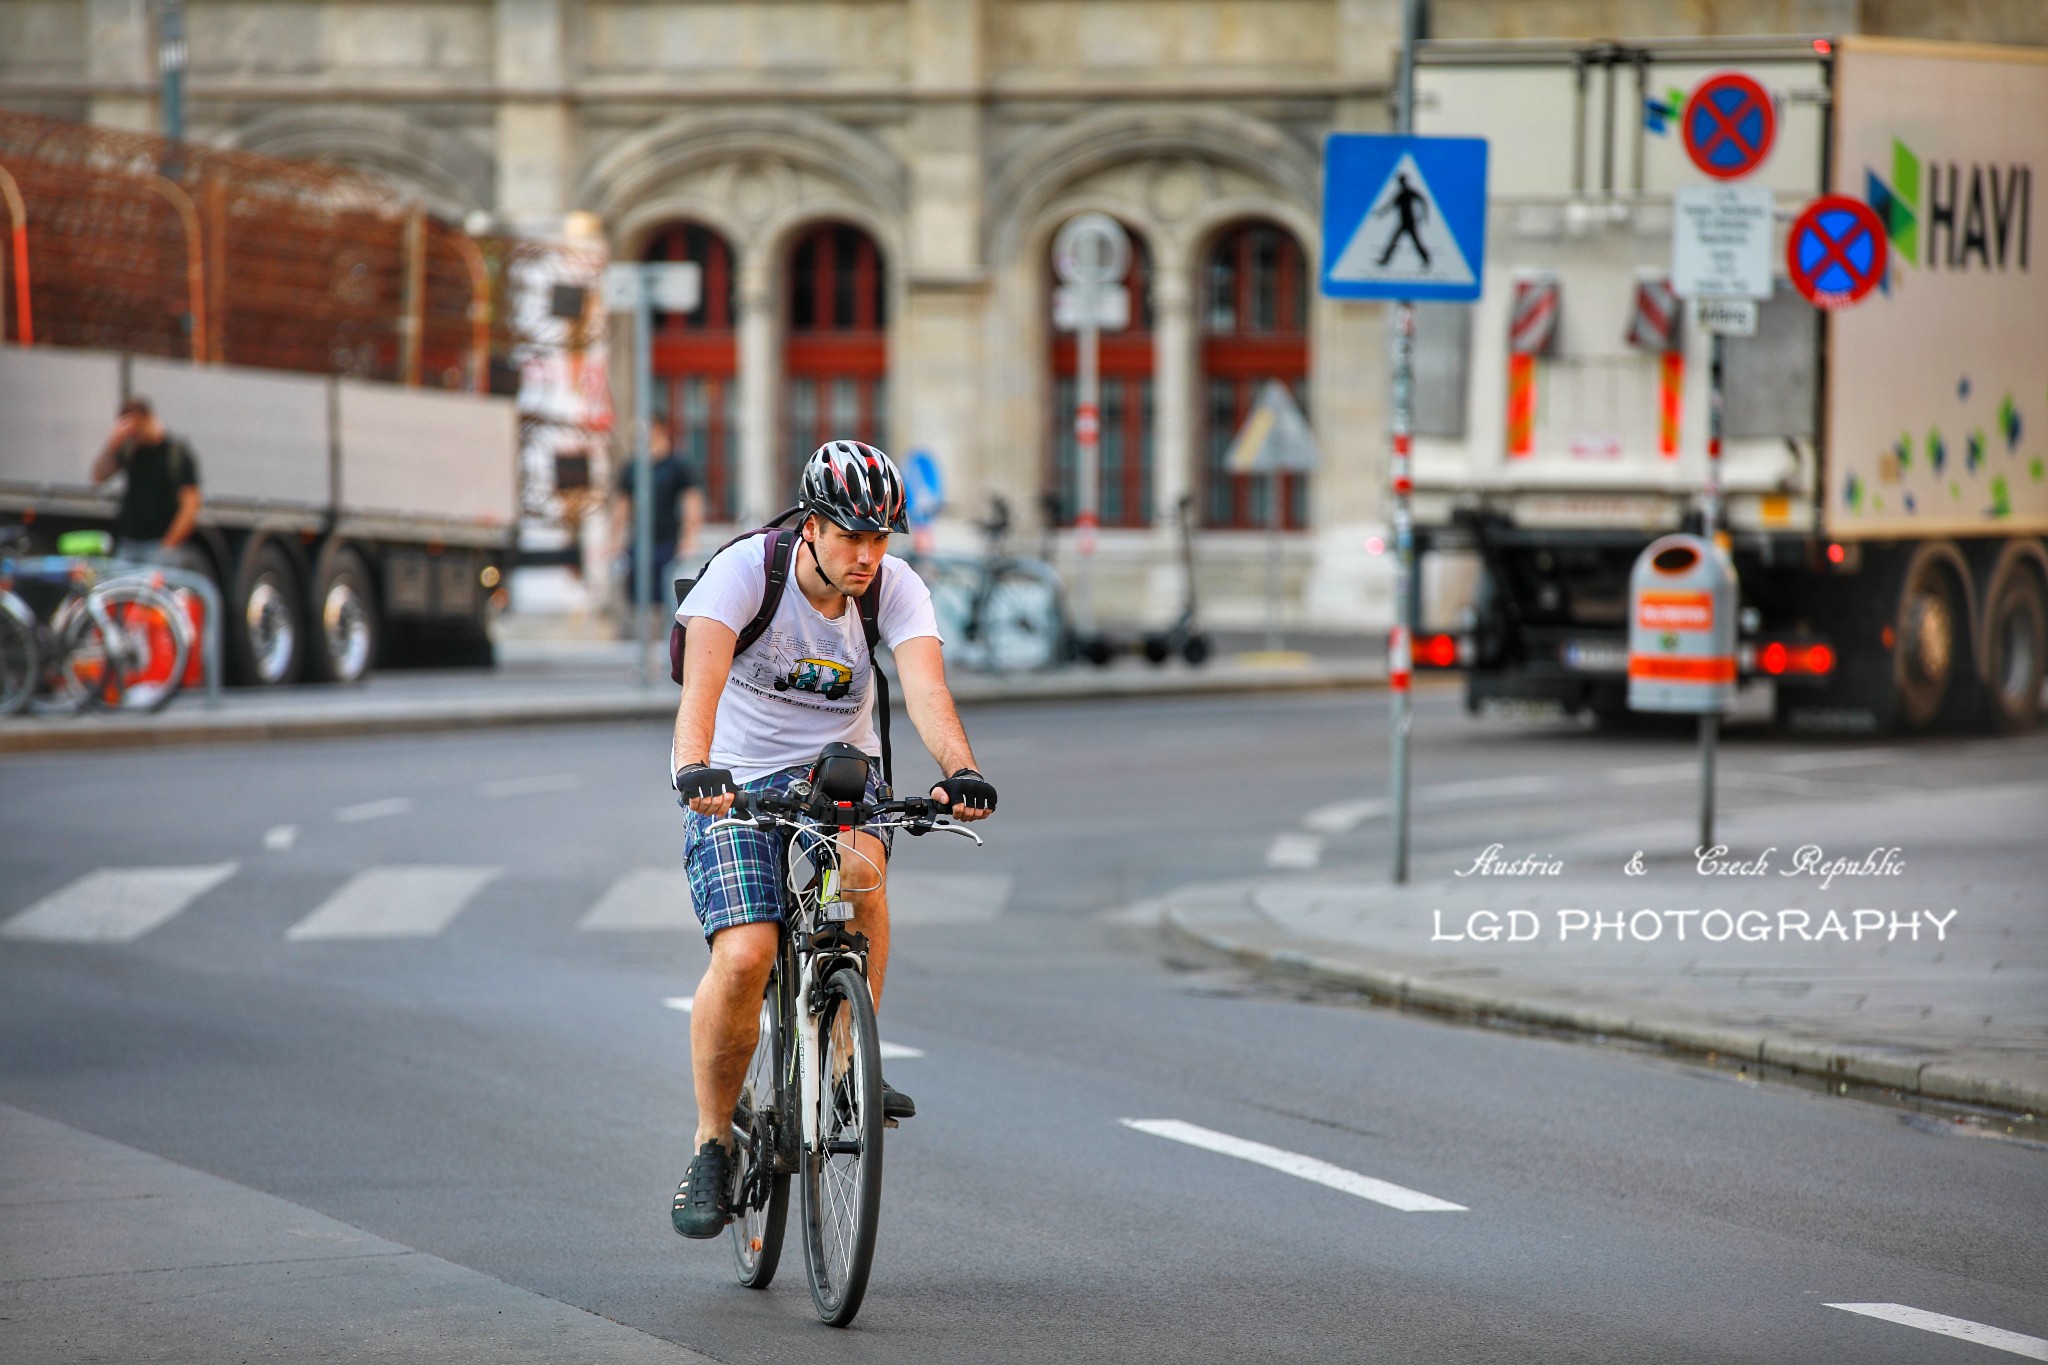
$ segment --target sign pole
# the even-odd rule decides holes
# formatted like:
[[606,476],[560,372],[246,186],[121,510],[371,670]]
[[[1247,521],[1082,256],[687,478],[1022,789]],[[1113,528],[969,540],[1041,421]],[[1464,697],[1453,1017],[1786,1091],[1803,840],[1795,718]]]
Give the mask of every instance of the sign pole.
[[[1724,415],[1724,336],[1716,330],[1710,340],[1707,476],[1702,507],[1702,539],[1716,545],[1721,516],[1722,485],[1721,470]],[[1699,723],[1700,767],[1700,838],[1698,847],[1702,852],[1714,846],[1716,787],[1716,752],[1720,717],[1716,711],[1702,712]]]
[[1092,593],[1099,501],[1099,331],[1092,312],[1077,333],[1077,402],[1075,422],[1077,445],[1076,551],[1080,557],[1077,620],[1083,633],[1093,633],[1094,623]]
[[[1411,463],[1414,310],[1413,301],[1405,298],[1395,301],[1392,346],[1391,474],[1396,557],[1395,620],[1389,647],[1391,883],[1402,886],[1408,881],[1411,700],[1410,693],[1414,555]],[[1415,44],[1419,38],[1423,0],[1406,0],[1397,87],[1396,132],[1405,136],[1413,134]]]
[[638,284],[635,312],[634,379],[635,494],[634,499],[635,535],[634,560],[635,592],[634,631],[637,683],[643,690],[652,686],[648,646],[652,616],[653,540],[653,483],[651,465],[652,382],[651,337],[653,314],[650,285],[643,272]]

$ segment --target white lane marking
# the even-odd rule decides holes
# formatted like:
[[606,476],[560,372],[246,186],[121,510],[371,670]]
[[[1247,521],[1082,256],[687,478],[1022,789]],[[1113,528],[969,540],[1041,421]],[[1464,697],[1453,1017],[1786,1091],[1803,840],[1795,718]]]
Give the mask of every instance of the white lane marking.
[[439,934],[502,869],[491,867],[419,866],[372,868],[357,874],[316,910],[287,931],[287,940],[361,940],[434,937]]
[[2048,1340],[1895,1303],[1832,1303],[1829,1307],[1971,1342],[2039,1361],[2048,1361]]
[[[888,882],[889,917],[894,925],[932,925],[988,922],[996,918],[1004,911],[1014,883],[1009,874],[939,873],[907,870],[890,875]],[[845,874],[850,878],[860,874],[858,862]]]
[[11,938],[52,942],[129,943],[184,910],[190,903],[234,874],[239,864],[233,861],[215,865],[150,868],[99,869],[82,877],[0,924],[0,933]]
[[640,868],[622,875],[576,924],[579,930],[613,931],[701,929],[693,909],[687,874],[682,869]]
[[[926,1055],[923,1050],[882,1040],[879,1044],[879,1054],[883,1060],[920,1058]],[[665,1007],[687,1013],[692,1011],[694,997],[688,996],[665,997],[662,1002]]]
[[1419,803],[1452,803],[1498,796],[1520,796],[1541,794],[1555,790],[1562,785],[1559,778],[1537,775],[1522,775],[1439,785],[1421,789],[1415,794]]
[[1406,1212],[1467,1211],[1466,1207],[1305,1156],[1175,1120],[1144,1120],[1124,1118],[1118,1122],[1133,1129],[1228,1156],[1235,1157]]
[[1368,820],[1384,815],[1389,805],[1387,798],[1368,798],[1335,803],[1312,809],[1303,819],[1303,824],[1312,833],[1328,836],[1336,836],[1351,832]]
[[299,826],[287,824],[274,826],[267,831],[263,841],[265,849],[271,851],[286,851],[293,847],[299,832]]
[[362,803],[336,809],[333,817],[339,823],[355,823],[410,813],[415,807],[414,799],[406,797],[395,797]]
[[1907,751],[1897,748],[1872,748],[1846,751],[1818,751],[1784,756],[1771,762],[1770,767],[1776,772],[1795,773],[1882,764],[1904,757]]
[[1282,832],[1274,837],[1266,853],[1265,862],[1268,867],[1287,869],[1310,869],[1319,865],[1325,841],[1318,836],[1293,832]]
[[1604,775],[1610,783],[1622,786],[1638,786],[1696,779],[1700,770],[1696,760],[1636,767],[1607,769]]
[[508,779],[480,783],[477,789],[479,795],[488,798],[501,798],[569,791],[580,787],[580,778],[572,774],[551,775]]

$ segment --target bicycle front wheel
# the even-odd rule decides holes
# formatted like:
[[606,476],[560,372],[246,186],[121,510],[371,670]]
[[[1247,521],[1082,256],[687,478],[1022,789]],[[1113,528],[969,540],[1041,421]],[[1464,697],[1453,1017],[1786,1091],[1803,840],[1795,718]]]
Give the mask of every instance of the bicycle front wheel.
[[869,1279],[876,1239],[881,1188],[884,1117],[882,1107],[879,1038],[866,978],[851,967],[840,967],[825,982],[819,1021],[820,1094],[817,1139],[804,1145],[801,1167],[806,1260],[813,1302],[821,1319],[833,1326],[847,1325],[857,1313]]
[[153,712],[164,707],[182,684],[191,642],[190,627],[172,595],[140,580],[112,580],[93,589],[78,622],[92,621],[95,628],[80,637],[90,651],[96,644],[104,666],[96,700],[110,707]]
[[784,1136],[797,1116],[781,1090],[788,1047],[787,1008],[780,965],[768,982],[762,1006],[759,1033],[733,1118],[737,1198],[735,1218],[728,1226],[738,1281],[749,1288],[766,1289],[776,1273],[784,1239],[790,1180]]
[[25,708],[34,692],[39,678],[40,658],[33,619],[24,612],[18,613],[11,595],[0,591],[0,716],[12,714]]

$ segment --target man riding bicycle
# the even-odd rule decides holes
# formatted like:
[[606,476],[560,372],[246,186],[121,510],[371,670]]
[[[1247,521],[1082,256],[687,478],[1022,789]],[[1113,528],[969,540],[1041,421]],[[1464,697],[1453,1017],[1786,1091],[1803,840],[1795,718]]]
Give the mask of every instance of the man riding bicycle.
[[[892,650],[909,717],[946,777],[930,789],[958,821],[982,820],[996,808],[996,790],[979,773],[947,685],[930,592],[905,562],[886,553],[891,532],[905,529],[904,481],[886,453],[856,441],[833,441],[819,448],[806,463],[799,484],[800,527],[788,563],[788,582],[764,631],[745,649],[735,648],[768,599],[770,537],[750,535],[716,553],[675,613],[684,635],[682,687],[671,755],[672,784],[689,811],[685,861],[695,908],[709,941],[711,961],[694,997],[691,1027],[692,1069],[697,1108],[696,1153],[671,1205],[676,1230],[689,1238],[715,1238],[731,1217],[731,1120],[757,1036],[764,989],[778,950],[783,904],[781,842],[773,833],[749,828],[708,828],[732,809],[735,790],[786,792],[828,742],[849,742],[872,756],[881,747],[872,708],[874,662],[858,601],[881,580],[873,613],[879,637]],[[878,1006],[888,958],[889,924],[885,878],[856,876],[845,894],[854,911],[850,928],[868,940],[867,975]],[[861,831],[853,834],[853,865],[887,870],[888,839]],[[910,1098],[884,1084],[883,1111],[893,1121],[916,1113]]]

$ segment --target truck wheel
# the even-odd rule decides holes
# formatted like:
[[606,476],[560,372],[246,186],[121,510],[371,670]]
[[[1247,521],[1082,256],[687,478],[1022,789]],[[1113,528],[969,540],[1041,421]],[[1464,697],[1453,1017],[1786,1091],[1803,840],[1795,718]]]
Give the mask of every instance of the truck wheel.
[[2044,664],[2048,664],[2048,610],[2041,579],[2024,560],[2014,560],[1994,579],[1985,620],[1985,704],[1992,727],[2010,735],[2029,732],[2038,724]]
[[313,620],[309,643],[312,674],[324,682],[356,683],[368,674],[377,659],[380,629],[375,599],[366,565],[356,550],[343,548],[325,557],[312,601]]
[[297,681],[302,665],[306,632],[298,581],[289,557],[278,544],[265,542],[245,561],[227,610],[236,681],[253,686],[277,686]]
[[1899,595],[1894,627],[1893,681],[1897,696],[1899,721],[1908,729],[1924,729],[1936,720],[1955,680],[1965,637],[1955,580],[1947,564],[1935,555],[1920,554],[1909,565]]

